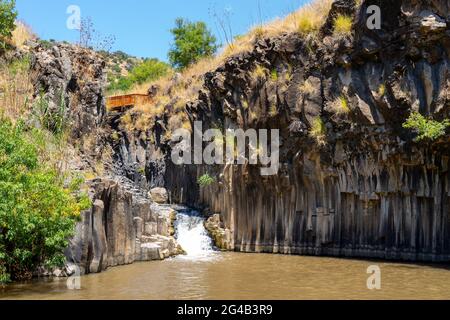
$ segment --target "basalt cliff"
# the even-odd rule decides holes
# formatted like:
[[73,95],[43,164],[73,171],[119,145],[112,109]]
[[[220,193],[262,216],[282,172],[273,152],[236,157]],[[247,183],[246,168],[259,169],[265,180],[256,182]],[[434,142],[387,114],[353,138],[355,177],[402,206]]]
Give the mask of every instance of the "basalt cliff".
[[[219,248],[235,251],[378,258],[417,261],[450,261],[450,133],[435,140],[418,141],[416,132],[402,126],[413,111],[440,122],[450,117],[450,2],[446,0],[368,0],[357,4],[352,0],[337,0],[333,4],[326,21],[316,36],[286,33],[273,37],[260,36],[250,50],[233,55],[217,68],[202,75],[194,99],[182,102],[175,91],[152,87],[148,93],[167,97],[163,112],[155,116],[149,125],[131,125],[141,119],[141,111],[107,112],[104,103],[102,63],[97,56],[90,64],[86,58],[92,53],[70,54],[73,49],[60,45],[51,50],[35,48],[36,69],[40,70],[39,87],[61,89],[72,107],[69,112],[74,122],[74,140],[94,135],[77,163],[83,169],[95,167],[96,161],[102,161],[106,170],[91,182],[91,193],[95,207],[84,215],[68,255],[72,261],[95,273],[109,266],[149,259],[141,252],[158,246],[157,258],[174,254],[179,250],[172,236],[170,213],[161,214],[159,210],[171,210],[152,201],[148,193],[158,187],[167,189],[167,201],[202,208],[209,217],[207,225]],[[278,129],[280,133],[280,167],[277,174],[265,177],[260,174],[261,165],[175,165],[170,156],[175,143],[170,139],[180,113],[194,126],[194,121],[202,121],[204,129]],[[335,35],[332,22],[340,13],[354,18],[351,35]],[[367,8],[375,4],[381,9],[381,28],[369,29]],[[47,78],[46,68],[64,60],[58,80]],[[196,180],[206,173],[215,180],[209,186],[200,187]],[[175,76],[172,88],[182,85],[188,89],[192,80]],[[88,67],[88,71],[75,68],[80,65]],[[111,156],[104,160],[104,150]]]

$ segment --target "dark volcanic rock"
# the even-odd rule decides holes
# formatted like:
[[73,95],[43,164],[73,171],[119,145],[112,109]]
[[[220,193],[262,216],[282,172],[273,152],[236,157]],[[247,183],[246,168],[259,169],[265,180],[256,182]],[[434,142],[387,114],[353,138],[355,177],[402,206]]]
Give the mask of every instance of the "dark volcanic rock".
[[[230,58],[222,67],[205,75],[205,82],[197,100],[186,105],[190,120],[203,120],[204,127],[280,129],[280,169],[277,175],[262,178],[258,166],[245,165],[205,166],[186,165],[177,166],[170,162],[170,148],[165,144],[141,140],[138,132],[124,133],[122,149],[141,149],[147,155],[145,161],[136,160],[135,167],[145,166],[147,184],[161,186],[168,188],[173,200],[208,207],[212,213],[220,214],[210,224],[218,234],[229,233],[231,239],[226,246],[237,251],[368,257],[430,261],[450,261],[450,177],[449,173],[450,141],[448,133],[436,141],[414,142],[414,133],[401,127],[411,112],[415,111],[439,121],[450,117],[450,81],[449,66],[450,41],[448,1],[442,0],[365,1],[358,10],[352,1],[335,1],[329,20],[318,38],[287,35],[258,41],[253,51]],[[339,13],[354,15],[355,21],[352,36],[333,36],[330,21]],[[378,4],[382,10],[382,30],[368,30],[365,25],[366,9],[370,4]],[[206,172],[216,176],[216,183],[202,190],[196,185],[197,178]],[[313,123],[320,118],[326,131],[320,141],[308,135]],[[253,71],[259,66],[276,73],[277,77],[255,78]],[[155,166],[154,153],[165,154],[166,165]]]

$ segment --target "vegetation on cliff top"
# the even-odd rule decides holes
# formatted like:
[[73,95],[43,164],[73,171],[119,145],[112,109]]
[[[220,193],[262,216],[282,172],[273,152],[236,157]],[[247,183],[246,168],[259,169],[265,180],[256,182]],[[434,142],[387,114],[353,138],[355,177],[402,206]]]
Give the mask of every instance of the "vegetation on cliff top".
[[178,69],[183,69],[205,57],[213,56],[217,49],[216,38],[212,34],[204,22],[191,22],[178,17],[175,23],[175,27],[171,31],[174,37],[174,42],[168,54],[172,66]]
[[[296,33],[303,37],[315,37],[326,20],[333,0],[316,0],[283,18],[279,18],[264,25],[258,25],[254,27],[245,35],[235,37],[233,41],[225,46],[217,55],[207,55],[198,59],[192,59],[190,64],[181,69],[175,80],[174,73],[170,72],[166,75],[156,80],[134,85],[124,93],[133,93],[146,94],[151,86],[159,88],[152,104],[130,111],[131,113],[139,112],[139,116],[135,117],[126,116],[126,128],[131,129],[145,130],[151,128],[155,116],[162,116],[170,105],[174,107],[171,117],[178,128],[188,126],[188,119],[184,111],[186,104],[198,97],[198,93],[202,86],[204,74],[216,69],[232,56],[245,52],[249,52],[253,50],[257,41],[266,38],[275,37],[285,33]],[[269,71],[267,75],[264,69],[264,78],[269,75],[272,80],[277,76],[276,70]],[[180,64],[174,65],[181,68]],[[155,114],[156,110],[160,113]]]
[[126,91],[131,89],[135,85],[139,85],[149,81],[153,81],[158,79],[168,74],[171,70],[169,65],[157,59],[148,59],[134,66],[127,76],[121,76],[112,80],[108,88],[108,92],[121,91]]

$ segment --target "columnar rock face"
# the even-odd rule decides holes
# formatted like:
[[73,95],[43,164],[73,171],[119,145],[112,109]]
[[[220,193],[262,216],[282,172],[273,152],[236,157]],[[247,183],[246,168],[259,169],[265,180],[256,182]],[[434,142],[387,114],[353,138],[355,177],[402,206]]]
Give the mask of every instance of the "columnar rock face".
[[[450,79],[449,68],[450,38],[447,1],[435,1],[431,4],[411,1],[380,2],[386,17],[397,13],[396,20],[384,21],[383,30],[368,32],[361,12],[354,38],[326,36],[319,43],[290,36],[260,41],[253,53],[230,60],[223,69],[209,75],[206,84],[210,93],[208,98],[199,101],[199,108],[209,110],[200,116],[204,119],[223,110],[225,127],[262,128],[279,128],[281,132],[280,170],[276,176],[261,177],[258,168],[248,166],[226,166],[219,169],[220,183],[201,191],[202,201],[210,206],[211,211],[219,213],[233,236],[232,249],[240,251],[374,257],[392,259],[442,261],[450,261],[450,176],[449,172],[450,140],[448,135],[435,142],[416,143],[402,125],[410,111],[418,111],[439,121],[450,116]],[[256,65],[262,65],[278,73],[278,81],[253,81],[248,70]],[[324,125],[323,140],[318,143],[305,133],[319,116]],[[371,1],[366,1],[360,9],[363,13]],[[252,111],[264,116],[255,119],[251,115]],[[249,112],[243,105],[242,101],[247,101]]]
[[[450,261],[450,140],[448,134],[434,141],[417,142],[413,131],[405,129],[402,125],[413,110],[439,121],[450,118],[450,37],[449,2],[444,0],[424,1],[366,1],[358,8],[352,0],[335,1],[328,20],[317,37],[289,34],[258,40],[253,50],[230,58],[222,67],[205,75],[205,84],[197,99],[186,106],[190,119],[203,121],[204,128],[280,129],[280,169],[276,175],[264,177],[260,175],[260,167],[251,165],[177,166],[171,163],[169,146],[141,140],[139,133],[125,134],[128,140],[151,155],[157,151],[166,155],[164,166],[156,166],[160,159],[148,157],[137,166],[144,166],[148,185],[161,185],[161,175],[173,201],[208,206],[211,212],[220,215],[210,221],[211,230],[219,236],[229,234],[225,247],[235,251],[369,257],[423,261]],[[333,35],[332,24],[337,14],[353,15],[355,21],[352,36]],[[373,3],[381,8],[382,26],[380,30],[369,30],[366,25],[367,9]],[[200,189],[196,178],[207,172],[216,178],[216,184]],[[312,127],[318,123],[320,131],[312,135]],[[257,67],[266,74],[255,75]]]
[[95,273],[100,272],[112,266],[128,264],[138,261],[159,260],[181,253],[181,250],[173,237],[174,233],[173,224],[175,217],[175,213],[170,207],[154,204],[124,181],[102,180],[93,181],[92,190],[94,200],[92,209],[85,211],[82,215],[82,220],[77,226],[76,235],[67,251],[66,255],[70,264],[75,264],[80,267],[82,273]]

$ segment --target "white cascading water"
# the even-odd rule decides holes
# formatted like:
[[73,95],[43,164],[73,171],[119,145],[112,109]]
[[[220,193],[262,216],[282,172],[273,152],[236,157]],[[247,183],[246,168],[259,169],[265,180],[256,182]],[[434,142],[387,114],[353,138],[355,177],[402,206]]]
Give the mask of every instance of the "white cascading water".
[[197,212],[193,210],[183,210],[178,212],[176,222],[175,220],[176,238],[178,242],[187,254],[181,258],[195,259],[210,258],[214,253],[213,242],[204,226],[204,218]]

